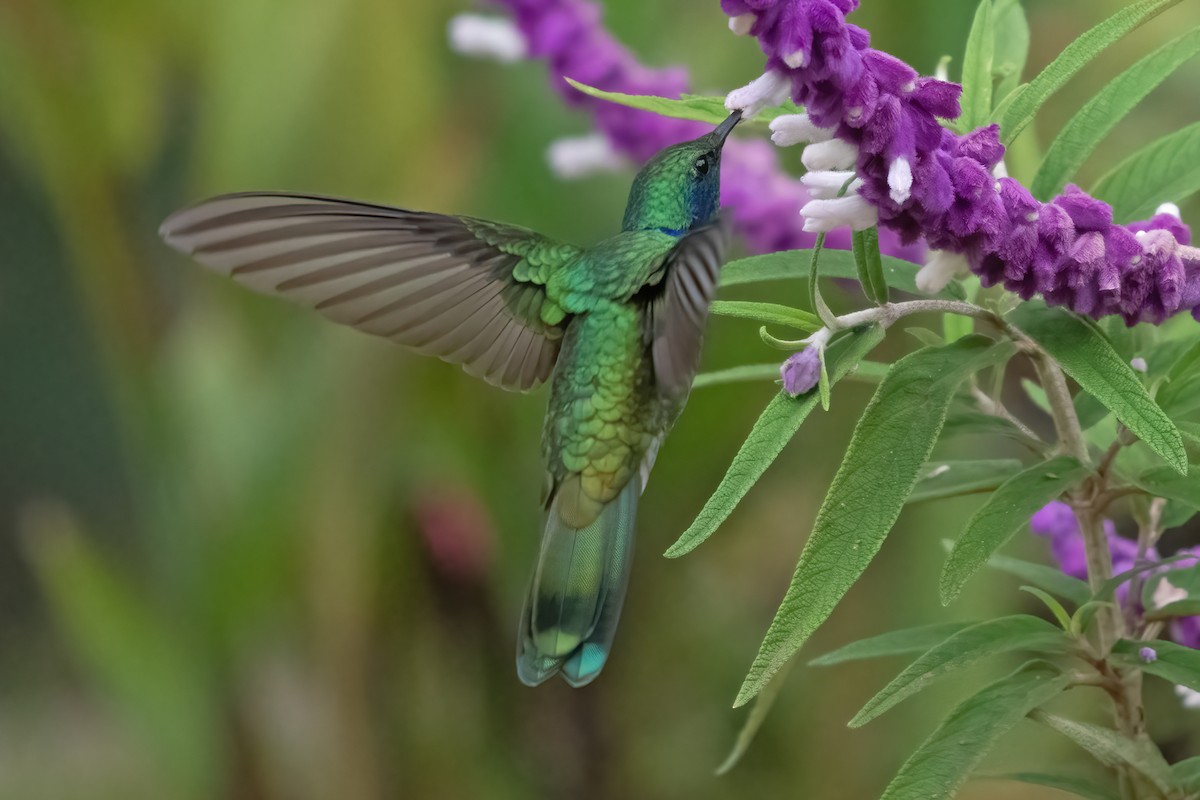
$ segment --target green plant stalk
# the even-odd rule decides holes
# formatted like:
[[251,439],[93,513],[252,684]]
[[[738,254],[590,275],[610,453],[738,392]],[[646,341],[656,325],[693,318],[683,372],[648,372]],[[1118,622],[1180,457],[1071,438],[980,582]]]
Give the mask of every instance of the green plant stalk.
[[[1117,730],[1128,739],[1152,746],[1145,727],[1141,672],[1137,670],[1120,670],[1107,661],[1107,654],[1125,632],[1125,618],[1118,608],[1105,606],[1096,615],[1097,635],[1101,656],[1097,665],[1102,677],[1102,686],[1112,699]],[[1102,522],[1102,508],[1094,501],[1107,490],[1108,473],[1106,469],[1090,477],[1071,497],[1075,515],[1084,539],[1088,570],[1088,581],[1094,592],[1112,577],[1112,560]],[[1060,446],[1085,464],[1090,461],[1081,427],[1061,368],[1039,348],[1030,353],[1050,406]],[[1118,767],[1118,779],[1123,800],[1147,800],[1161,796],[1157,790],[1126,768]]]

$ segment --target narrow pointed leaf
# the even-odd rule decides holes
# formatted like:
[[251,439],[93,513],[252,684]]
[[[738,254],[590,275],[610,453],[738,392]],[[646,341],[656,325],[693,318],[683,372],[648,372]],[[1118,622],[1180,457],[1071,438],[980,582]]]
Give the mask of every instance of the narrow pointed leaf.
[[983,491],[993,491],[1014,475],[1020,472],[1022,465],[1017,459],[989,459],[985,460],[941,461],[928,463],[923,470],[923,476],[916,485],[906,502],[913,503]]
[[952,622],[933,624],[883,633],[879,635],[856,641],[809,661],[809,666],[832,666],[841,663],[889,656],[921,654],[975,623]]
[[1188,475],[1182,475],[1167,467],[1153,467],[1138,474],[1132,481],[1150,495],[1180,502],[1192,506],[1200,506],[1200,468],[1192,470]]
[[1157,749],[1147,741],[1135,742],[1124,737],[1114,730],[1065,718],[1036,709],[1029,715],[1034,719],[1061,733],[1108,767],[1126,766],[1136,771],[1165,793],[1171,790],[1171,778],[1167,764]]
[[852,244],[859,281],[868,299],[878,304],[882,304],[888,302],[888,287],[886,277],[884,273],[876,228],[871,228],[853,233]]
[[771,324],[785,326],[811,333],[823,327],[819,319],[813,314],[781,304],[761,302],[716,300],[711,303],[710,312],[715,315],[754,320]]
[[[1092,595],[1091,590],[1087,583],[1067,575],[1055,568],[1045,565],[1001,555],[994,555],[987,560],[986,567],[1013,575],[1024,581],[1059,597],[1066,599],[1076,606],[1081,606],[1089,601]],[[948,551],[952,546],[952,542],[945,542]]]
[[1008,732],[1032,710],[1060,694],[1069,684],[1069,678],[1051,664],[1034,660],[959,704],[906,762],[884,792],[882,800],[937,800],[953,797],[1001,736]]
[[995,40],[992,71],[998,82],[993,94],[993,100],[1003,100],[1020,85],[1021,78],[1027,59],[1030,43],[1030,32],[1028,22],[1020,0],[997,0],[993,13],[994,40]]
[[992,109],[993,83],[993,62],[995,43],[993,28],[993,0],[980,0],[967,40],[962,69],[962,88],[961,103],[962,113],[955,126],[961,134],[986,124]]
[[1072,77],[1106,48],[1130,32],[1175,4],[1181,0],[1142,0],[1123,9],[1083,34],[1064,49],[1057,58],[1015,95],[1000,118],[1004,144],[1011,143],[1033,119],[1040,107]]
[[[1128,666],[1135,667],[1172,683],[1200,691],[1200,651],[1167,641],[1158,640],[1150,641],[1134,641],[1122,640],[1115,645],[1114,650]],[[1143,661],[1140,656],[1141,649],[1146,647],[1153,649],[1157,656],[1155,660],[1148,663]]]
[[[709,537],[726,518],[779,454],[820,400],[814,392],[799,398],[792,398],[781,392],[771,400],[734,458],[726,474],[693,523],[666,552],[666,557],[676,557],[689,552]],[[843,377],[872,349],[883,339],[884,333],[878,325],[871,325],[852,331],[826,349],[833,366],[830,378],[835,382]]]
[[1026,615],[1016,615],[986,621],[962,630],[933,647],[913,662],[885,687],[867,702],[850,722],[850,727],[860,727],[951,672],[1007,652],[1025,651],[1041,654],[1068,652],[1073,645],[1063,630],[1039,618]]
[[[686,119],[716,125],[728,117],[730,112],[725,108],[725,98],[714,96],[683,95],[677,99],[648,95],[635,95],[601,90],[565,77],[569,84],[584,94],[619,105],[652,112],[665,117]],[[789,101],[781,105],[765,109],[742,124],[765,125],[775,117],[784,114],[797,114],[801,109]]]
[[1180,433],[1171,420],[1153,400],[1130,365],[1118,355],[1106,339],[1091,325],[1065,310],[1023,303],[1010,317],[1013,323],[1041,345],[1081,387],[1102,403],[1135,435],[1181,474],[1187,474],[1187,456]]
[[1071,457],[1063,456],[1037,463],[1005,481],[972,516],[944,564],[939,583],[940,600],[947,605],[959,595],[965,582],[1002,546],[1019,530],[1029,523],[1030,516],[1088,474],[1090,470]]
[[1164,45],[1135,64],[1105,86],[1072,117],[1055,139],[1046,154],[1031,187],[1032,194],[1045,201],[1060,191],[1103,139],[1140,101],[1181,65],[1200,52],[1200,27]]
[[[720,284],[721,288],[777,280],[808,280],[812,249],[773,252],[731,261],[721,269]],[[916,264],[882,254],[880,261],[883,277],[888,286],[909,294],[920,294],[915,286]],[[822,251],[820,258],[820,272],[823,277],[846,278],[856,278],[858,273],[853,253],[847,250],[827,249]],[[945,298],[950,296],[945,290],[935,296]]]
[[1114,220],[1125,222],[1149,216],[1159,204],[1167,201],[1180,202],[1200,189],[1200,123],[1196,123],[1160,138],[1128,157],[1100,179],[1092,191],[1095,196],[1108,202],[1113,206]]
[[956,389],[969,374],[1008,358],[1013,349],[980,336],[972,336],[941,348],[923,348],[897,361],[881,384],[856,426],[846,455],[819,510],[814,528],[803,550],[790,585],[738,695],[736,706],[752,698],[820,625],[869,564],[895,522],[932,449]]
[[1120,800],[1115,792],[1109,789],[1097,786],[1086,779],[1073,776],[1031,772],[1016,772],[1004,774],[985,776],[989,779],[1015,781],[1053,788],[1079,796],[1089,800]]
[[789,669],[785,668],[757,697],[744,724],[738,735],[734,745],[727,757],[715,770],[717,777],[726,774],[735,767],[749,748],[775,702],[785,682]]

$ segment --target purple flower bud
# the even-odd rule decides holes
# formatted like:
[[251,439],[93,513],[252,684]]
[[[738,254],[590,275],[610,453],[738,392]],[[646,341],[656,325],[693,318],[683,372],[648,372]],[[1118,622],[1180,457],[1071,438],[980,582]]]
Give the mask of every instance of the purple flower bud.
[[1144,647],[1139,650],[1139,658],[1145,663],[1152,663],[1158,659],[1157,651],[1150,647]]
[[780,370],[784,391],[793,397],[806,393],[818,384],[820,376],[820,354],[818,346],[811,346],[790,356],[782,365]]

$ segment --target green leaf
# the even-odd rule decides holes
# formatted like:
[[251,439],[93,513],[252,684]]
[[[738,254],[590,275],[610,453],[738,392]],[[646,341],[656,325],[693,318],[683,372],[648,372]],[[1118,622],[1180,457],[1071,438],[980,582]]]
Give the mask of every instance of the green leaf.
[[[781,392],[771,400],[734,458],[726,474],[693,523],[666,552],[666,557],[677,557],[689,552],[709,537],[727,517],[787,444],[816,405],[819,399],[814,392],[799,398],[791,398]],[[876,325],[870,325],[850,332],[830,345],[826,352],[833,366],[831,378],[835,382],[845,376],[863,356],[876,346],[884,337],[883,329]]]
[[1021,462],[1014,459],[990,459],[984,460],[938,461],[927,464],[920,479],[907,499],[908,504],[984,491],[993,491],[1022,468]]
[[1036,197],[1045,200],[1058,193],[1115,125],[1129,113],[1140,101],[1181,65],[1200,52],[1200,27],[1164,45],[1138,62],[1107,84],[1068,121],[1045,155],[1031,189]]
[[1116,731],[1087,723],[1079,722],[1039,710],[1031,711],[1030,717],[1061,733],[1092,755],[1101,763],[1109,767],[1126,766],[1137,772],[1165,793],[1171,791],[1171,779],[1168,766],[1159,751],[1148,741],[1133,741],[1122,736]]
[[1092,326],[1067,311],[1025,303],[1010,315],[1013,323],[1041,345],[1081,387],[1106,406],[1127,428],[1180,473],[1187,473],[1187,455],[1179,432],[1172,421],[1153,400],[1130,365],[1117,354],[1107,340]]
[[[775,280],[808,280],[812,249],[776,252],[739,259],[728,263],[721,269],[720,284],[721,288]],[[919,266],[910,262],[888,256],[881,256],[881,263],[884,279],[890,287],[911,294],[919,294],[915,284],[915,276]],[[857,278],[858,273],[853,253],[847,250],[823,249],[820,259],[820,269],[822,277],[847,278]],[[938,297],[948,297],[944,291]]]
[[1179,416],[1181,408],[1177,408],[1177,401],[1184,400],[1183,409],[1195,402],[1195,384],[1200,376],[1200,372],[1197,368],[1200,364],[1200,342],[1195,342],[1181,351],[1175,359],[1171,361],[1168,369],[1163,373],[1164,381],[1156,396],[1156,400],[1164,410],[1173,416]]
[[1189,598],[1146,611],[1145,616],[1146,620],[1150,621],[1169,620],[1182,617],[1200,616],[1200,598]]
[[819,510],[814,528],[803,550],[790,585],[734,705],[741,705],[753,697],[822,623],[873,558],[891,528],[934,445],[955,390],[968,375],[1008,357],[1012,350],[1006,343],[997,344],[982,336],[972,336],[941,348],[923,348],[897,361],[880,385],[856,427],[846,455]]
[[1159,466],[1144,471],[1133,479],[1133,483],[1152,496],[1162,497],[1192,506],[1200,506],[1200,469],[1187,475],[1181,475],[1170,468]]
[[1116,794],[1108,789],[1096,786],[1086,779],[1073,776],[1043,773],[1027,772],[1016,772],[1003,774],[985,776],[990,779],[1015,781],[1054,788],[1064,792],[1074,794],[1087,800],[1119,800]]
[[713,315],[754,320],[770,324],[781,325],[811,333],[817,331],[823,326],[819,319],[813,314],[781,304],[763,302],[715,300],[711,303],[710,310]]
[[987,567],[1000,571],[1005,572],[1055,595],[1066,599],[1076,606],[1081,606],[1091,600],[1091,591],[1087,583],[1067,575],[1055,568],[1006,556],[995,555],[987,560]]
[[763,690],[756,699],[744,724],[738,735],[734,745],[726,758],[715,770],[715,775],[720,776],[725,775],[736,766],[749,748],[775,702],[786,680],[790,664],[770,683]]
[[[619,105],[652,112],[665,117],[686,119],[716,125],[728,117],[730,112],[726,109],[724,97],[690,95],[684,94],[678,100],[650,95],[633,95],[601,90],[576,81],[568,77],[563,77],[569,84],[584,94]],[[781,105],[765,109],[751,119],[743,121],[742,125],[766,125],[778,115],[799,113],[799,107],[789,101]]]
[[920,654],[975,623],[952,622],[939,623],[887,632],[882,634],[853,642],[810,661],[808,666],[830,666],[846,662],[898,655]]
[[1175,764],[1170,767],[1171,778],[1175,784],[1186,791],[1200,794],[1200,756],[1186,759]]
[[[1148,641],[1134,641],[1122,640],[1114,646],[1113,652],[1119,655],[1124,663],[1175,684],[1184,686],[1200,692],[1200,651],[1167,641],[1158,640]],[[1148,663],[1140,659],[1140,650],[1145,647],[1149,647],[1156,651],[1157,659]]]
[[998,739],[1012,728],[1032,710],[1060,694],[1069,684],[1069,678],[1051,664],[1034,660],[1006,677],[993,683],[957,706],[906,762],[884,792],[882,800],[936,800],[953,797]]
[[986,124],[992,110],[993,80],[993,63],[995,43],[993,31],[993,0],[981,0],[977,8],[967,41],[963,60],[962,75],[961,115],[955,124],[959,133],[965,133]]
[[1021,586],[1019,590],[1028,593],[1039,599],[1050,611],[1064,631],[1071,629],[1072,619],[1066,610],[1059,601],[1047,592],[1039,588],[1032,586]]
[[878,304],[888,303],[888,287],[884,273],[878,241],[877,229],[873,227],[862,231],[855,231],[852,236],[852,250],[855,261],[858,279],[868,299]]
[[1030,33],[1028,23],[1020,0],[997,0],[992,14],[994,33],[993,75],[998,81],[992,97],[1002,100],[1018,87],[1026,62],[1030,44]]
[[1012,95],[1012,99],[1000,119],[1004,144],[1010,144],[1033,119],[1042,105],[1075,74],[1110,45],[1158,14],[1177,3],[1181,0],[1143,0],[1121,10],[1079,37],[1064,49],[1053,62],[1021,89]]
[[1112,204],[1115,221],[1125,222],[1149,216],[1159,204],[1168,201],[1179,202],[1200,189],[1200,123],[1193,124],[1158,139],[1127,158],[1100,179],[1092,191],[1093,195]]
[[[1036,444],[1009,422],[1000,417],[967,408],[958,408],[951,411],[944,425],[942,437],[943,441],[955,436],[966,435],[1004,436],[1025,444]],[[1020,470],[1013,468],[1012,473]]]
[[884,688],[868,701],[850,722],[850,727],[860,727],[951,672],[1001,654],[1016,651],[1032,651],[1036,653],[1062,653],[1072,649],[1072,643],[1064,631],[1041,619],[1026,615],[1017,615],[985,621],[960,631],[932,648],[914,661]]
[[972,516],[948,557],[941,573],[939,588],[941,602],[946,605],[959,595],[965,582],[1004,544],[1019,530],[1026,525],[1033,514],[1091,471],[1073,458],[1062,456],[1035,464],[1004,482]]
[[777,381],[781,380],[780,371],[780,362],[772,362],[765,364],[741,365],[724,369],[707,372],[697,375],[693,382],[693,389],[738,382],[765,381]]

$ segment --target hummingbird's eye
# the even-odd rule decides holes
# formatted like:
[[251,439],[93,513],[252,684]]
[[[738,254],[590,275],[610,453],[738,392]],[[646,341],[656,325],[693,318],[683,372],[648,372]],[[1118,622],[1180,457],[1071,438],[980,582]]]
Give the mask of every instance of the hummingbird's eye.
[[708,174],[710,167],[710,156],[707,154],[698,157],[693,166],[693,169],[697,176],[702,177]]

